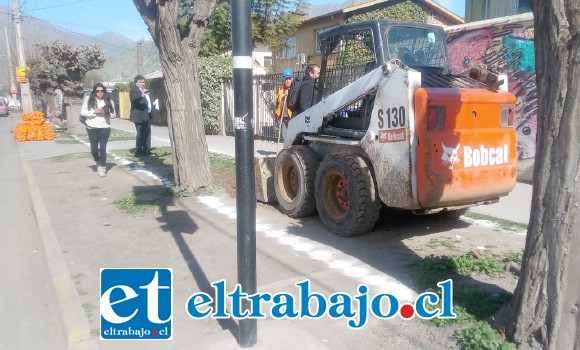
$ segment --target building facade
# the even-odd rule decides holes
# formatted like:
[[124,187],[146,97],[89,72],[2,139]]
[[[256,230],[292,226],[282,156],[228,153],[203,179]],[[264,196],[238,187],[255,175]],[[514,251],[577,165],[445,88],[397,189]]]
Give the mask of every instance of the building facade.
[[[315,17],[305,20],[297,31],[295,35],[289,38],[287,43],[290,48],[281,52],[275,60],[275,66],[281,69],[301,70],[306,63],[315,63],[320,64],[321,58],[319,34],[324,31],[343,24],[350,16],[373,12],[385,8],[397,5],[405,1],[399,0],[395,1],[391,0],[376,0],[362,4],[346,8],[323,15]],[[413,2],[423,10],[427,19],[427,23],[444,26],[455,25],[464,23],[462,18],[434,2],[430,0],[414,0]]]
[[508,16],[530,12],[531,11],[530,0],[466,0],[465,17],[465,23],[490,19],[500,17]]

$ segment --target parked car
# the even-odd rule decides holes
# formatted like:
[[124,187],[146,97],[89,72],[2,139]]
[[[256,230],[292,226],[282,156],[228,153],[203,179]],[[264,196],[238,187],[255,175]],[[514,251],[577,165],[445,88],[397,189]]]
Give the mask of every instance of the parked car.
[[9,111],[8,104],[2,100],[0,100],[0,116],[7,116],[9,115]]

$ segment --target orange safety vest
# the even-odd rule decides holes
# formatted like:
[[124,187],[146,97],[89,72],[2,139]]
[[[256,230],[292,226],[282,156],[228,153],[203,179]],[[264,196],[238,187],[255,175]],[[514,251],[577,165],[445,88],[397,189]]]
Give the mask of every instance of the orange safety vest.
[[[275,116],[277,120],[280,120],[282,116],[282,111],[283,111],[282,107],[282,102],[284,105],[285,108],[287,105],[287,101],[285,98],[283,103],[283,98],[284,94],[284,86],[280,86],[278,89],[277,94],[277,103],[276,107]],[[290,109],[286,108],[287,112],[284,118],[287,114],[288,118],[291,118],[292,114],[292,112]],[[286,92],[286,97],[287,95],[288,89]]]

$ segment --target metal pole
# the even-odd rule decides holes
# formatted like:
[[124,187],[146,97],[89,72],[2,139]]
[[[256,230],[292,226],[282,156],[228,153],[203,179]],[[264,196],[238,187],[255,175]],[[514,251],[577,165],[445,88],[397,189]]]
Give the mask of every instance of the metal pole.
[[[256,271],[256,210],[255,171],[253,163],[254,150],[253,139],[253,105],[252,72],[253,66],[251,36],[251,0],[231,0],[232,25],[234,102],[234,110],[236,157],[236,181],[237,229],[238,279],[243,292],[249,295],[257,292]],[[257,343],[257,319],[240,319],[239,324],[238,342],[241,347],[251,347]],[[242,300],[243,310],[248,310],[250,306],[249,300]]]
[[9,66],[8,70],[10,79],[12,100],[14,108],[16,108],[16,102],[17,98],[16,94],[12,90],[13,87],[16,87],[15,82],[14,74],[15,70],[15,68],[12,61],[12,57],[10,47],[8,33],[6,25],[4,28],[5,32],[6,44],[7,48],[8,66]]
[[142,47],[143,39],[142,39],[138,41],[137,52],[137,72],[139,75],[142,74],[142,55],[141,51]]
[[[13,15],[14,23],[16,34],[16,42],[18,57],[18,62],[20,67],[26,67],[26,60],[25,56],[23,40],[21,32],[20,7],[19,0],[13,0]],[[20,86],[22,107],[24,112],[32,112],[32,103],[30,90],[29,83],[21,83]]]

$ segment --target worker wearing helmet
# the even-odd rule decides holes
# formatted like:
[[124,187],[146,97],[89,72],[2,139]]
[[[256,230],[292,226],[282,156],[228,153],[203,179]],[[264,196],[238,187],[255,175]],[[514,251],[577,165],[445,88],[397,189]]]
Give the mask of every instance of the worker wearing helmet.
[[288,92],[292,83],[294,75],[291,69],[284,70],[282,75],[283,81],[282,86],[278,87],[277,94],[277,102],[276,106],[275,117],[277,122],[284,118],[291,118],[292,112],[287,108],[287,104],[286,99],[288,95]]

